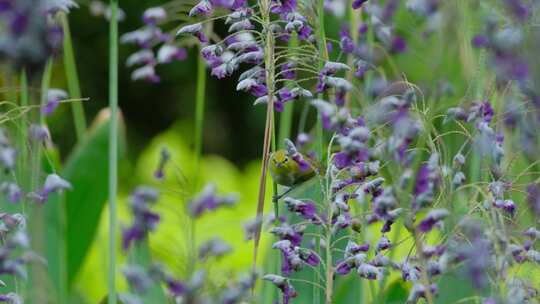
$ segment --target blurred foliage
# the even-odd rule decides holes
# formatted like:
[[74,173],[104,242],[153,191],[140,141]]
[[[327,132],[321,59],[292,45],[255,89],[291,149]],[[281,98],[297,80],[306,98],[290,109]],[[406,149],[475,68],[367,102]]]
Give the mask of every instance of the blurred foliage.
[[[185,213],[187,200],[194,190],[200,188],[188,182],[196,179],[192,161],[193,155],[184,139],[189,137],[189,123],[177,123],[168,130],[154,137],[136,162],[130,183],[135,184],[154,185],[163,191],[155,210],[161,214],[161,222],[156,231],[150,235],[150,245],[153,256],[174,271],[176,276],[181,278],[185,273],[188,261],[187,256],[191,253],[189,243],[192,223]],[[220,192],[237,192],[242,200],[232,209],[221,209],[214,213],[205,214],[195,225],[195,237],[198,244],[218,235],[235,249],[233,253],[207,266],[212,274],[214,284],[223,285],[236,273],[246,271],[251,266],[252,244],[245,242],[241,223],[254,217],[258,178],[260,172],[258,162],[249,163],[241,170],[222,157],[214,155],[207,155],[202,159],[199,179],[201,185],[208,182],[215,182]],[[106,294],[106,270],[107,262],[104,258],[107,248],[108,230],[107,225],[108,213],[106,209],[102,214],[96,238],[77,280],[76,290],[90,303],[98,302]],[[157,165],[160,151],[164,146],[171,152],[171,162],[165,173],[165,179],[161,182],[156,182],[152,175]],[[119,197],[120,207],[119,211],[120,221],[125,227],[129,221],[129,213],[127,207],[128,192],[124,192]],[[125,262],[125,256],[120,252],[119,266]],[[126,288],[123,278],[119,277],[119,285]],[[263,247],[268,243],[263,237]]]

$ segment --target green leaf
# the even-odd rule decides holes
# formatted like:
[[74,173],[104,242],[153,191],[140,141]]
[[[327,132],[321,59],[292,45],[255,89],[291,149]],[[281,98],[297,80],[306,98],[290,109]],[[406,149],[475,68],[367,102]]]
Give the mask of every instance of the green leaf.
[[[108,111],[101,112],[91,131],[81,143],[75,149],[66,162],[62,176],[73,184],[73,190],[67,192],[65,196],[66,218],[67,275],[69,287],[72,284],[82,264],[96,233],[101,213],[105,205],[108,195],[108,174],[109,122]],[[123,157],[125,150],[125,134],[121,127],[119,133],[119,160]]]
[[471,281],[465,274],[466,269],[463,266],[444,274],[441,278],[437,284],[439,289],[437,297],[437,304],[448,304],[455,303],[460,300],[467,299],[465,298],[471,299],[475,297],[476,293],[474,289]]

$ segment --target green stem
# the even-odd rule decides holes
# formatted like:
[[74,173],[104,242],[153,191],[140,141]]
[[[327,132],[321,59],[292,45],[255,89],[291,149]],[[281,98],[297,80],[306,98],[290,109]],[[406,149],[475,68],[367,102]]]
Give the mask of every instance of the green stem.
[[[319,30],[318,34],[319,52],[321,60],[319,60],[319,70],[321,70],[328,59],[328,53],[326,45],[326,40],[324,18],[324,0],[319,0],[317,9]],[[322,160],[324,153],[324,138],[324,134],[323,130],[322,121],[319,116],[317,120],[316,129],[316,148],[320,159]],[[323,99],[323,95],[321,92],[318,96],[319,99]]]
[[[46,63],[43,71],[40,90],[41,96],[36,90],[32,90],[30,94],[33,105],[38,107],[29,112],[28,119],[30,123],[37,124],[45,124],[45,116],[41,113],[40,108],[46,102],[48,89],[50,81],[52,69],[52,61],[50,58]],[[34,206],[31,210],[31,219],[29,227],[31,238],[30,237],[32,249],[40,255],[46,255],[46,250],[44,236],[45,227],[44,216],[44,209],[40,206]],[[53,293],[48,292],[47,287],[50,283],[47,278],[47,273],[43,266],[35,263],[31,268],[32,283],[31,294],[32,303],[38,303],[42,301],[47,302]],[[29,164],[30,168],[29,183],[29,189],[33,190],[40,188],[41,171],[41,141],[30,139],[30,147]],[[36,74],[32,82],[37,81]],[[24,138],[29,139],[28,133]]]
[[[195,141],[194,145],[195,161],[195,171],[197,175],[198,175],[202,151],[203,133],[204,122],[205,102],[206,80],[207,82],[206,69],[206,64],[202,56],[198,56],[197,63],[197,72],[196,95],[195,122]],[[199,180],[198,176],[196,180],[195,188],[197,188],[197,184]]]
[[[73,47],[68,19],[66,13],[60,13],[60,17],[64,33],[63,52],[64,65],[69,94],[72,99],[79,99],[82,97],[78,75],[76,62]],[[81,141],[84,137],[87,125],[85,115],[84,108],[81,100],[72,101],[71,104],[76,133],[78,141]]]
[[110,0],[111,15],[110,24],[109,68],[109,95],[110,119],[109,156],[109,258],[108,281],[108,304],[117,304],[116,283],[116,256],[117,238],[116,234],[117,222],[117,173],[118,149],[117,145],[118,127],[118,37],[118,23],[117,16],[118,4],[117,0]]

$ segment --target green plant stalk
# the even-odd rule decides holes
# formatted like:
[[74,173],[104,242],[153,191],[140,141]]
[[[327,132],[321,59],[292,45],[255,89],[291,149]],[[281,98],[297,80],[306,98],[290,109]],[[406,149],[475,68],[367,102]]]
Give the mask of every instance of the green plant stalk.
[[202,151],[203,131],[204,123],[205,101],[205,94],[207,77],[206,76],[206,64],[202,56],[198,56],[197,63],[197,73],[196,96],[195,119],[195,141],[194,145],[195,169],[195,173],[197,176],[196,181],[195,188],[197,188],[199,180],[199,173],[200,162]]
[[[352,4],[353,0],[349,0],[347,3],[347,9],[350,27],[351,38],[354,45],[358,45],[359,36],[358,29],[359,17],[361,13],[362,8],[360,8],[358,12],[352,8]],[[354,85],[354,70],[347,71],[347,78],[350,83]],[[350,67],[354,65],[354,57],[352,53],[347,55],[347,63]],[[351,108],[352,99],[352,95],[350,92],[346,97],[346,106]]]
[[[19,136],[18,140],[18,144],[21,150],[20,161],[18,167],[18,179],[22,181],[24,186],[28,187],[29,186],[27,182],[26,173],[24,169],[24,165],[27,164],[28,158],[28,152],[26,148],[27,122],[26,118],[28,115],[22,115],[18,123]],[[28,109],[29,104],[28,83],[26,72],[23,70],[20,76],[20,106],[25,112],[27,107]],[[22,205],[23,214],[25,209],[25,204]]]
[[[69,94],[71,99],[79,99],[82,97],[76,62],[73,47],[68,17],[65,13],[60,13],[60,18],[62,25],[64,34],[63,47],[63,54],[64,66]],[[86,121],[84,108],[81,100],[71,102],[71,105],[77,140],[81,141],[84,137],[87,125]]]
[[[45,117],[41,112],[41,108],[45,103],[47,99],[47,93],[50,82],[52,67],[52,58],[46,61],[41,80],[40,94],[33,89],[30,94],[30,102],[36,102],[33,106],[37,106],[28,113],[28,122],[44,125],[45,121]],[[45,231],[44,212],[43,207],[35,205],[30,210],[30,223],[29,228],[31,236],[30,238],[32,249],[40,255],[45,255],[46,250],[44,236],[43,232]],[[49,284],[47,273],[43,265],[37,264],[31,265],[31,285],[30,296],[32,303],[47,302],[53,294],[46,289]],[[39,188],[42,170],[41,165],[42,151],[41,142],[37,140],[30,140],[29,148],[30,146],[29,164],[30,168],[29,183],[29,188],[33,191]],[[28,140],[29,136],[25,134],[24,138]]]
[[116,257],[117,237],[116,233],[117,225],[117,181],[118,170],[117,166],[118,156],[118,84],[118,22],[117,18],[118,4],[118,0],[111,0],[110,5],[111,13],[109,35],[110,35],[109,56],[109,99],[110,115],[109,160],[109,258],[108,281],[108,304],[117,304],[116,277]]
[[[324,0],[318,0],[317,5],[318,24],[319,70],[321,70],[325,63],[329,59],[328,50],[326,44],[326,37],[324,13]],[[326,248],[326,264],[325,297],[325,302],[328,304],[332,304],[333,286],[334,285],[333,278],[332,252],[329,244],[331,244],[331,228],[328,228],[326,239],[327,244]],[[315,147],[320,159],[324,159],[324,134],[321,117],[319,115],[317,120],[315,133],[316,139]],[[320,200],[321,202],[324,198],[322,194],[322,189],[320,189]],[[317,98],[323,99],[324,95],[320,93]],[[320,296],[316,295],[315,299],[318,304]],[[320,237],[316,237],[317,244],[320,244]]]

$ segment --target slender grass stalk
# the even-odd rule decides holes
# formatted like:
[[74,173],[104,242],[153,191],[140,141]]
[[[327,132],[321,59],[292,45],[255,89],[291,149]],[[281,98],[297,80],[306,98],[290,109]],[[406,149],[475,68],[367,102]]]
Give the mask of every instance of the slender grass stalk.
[[111,0],[110,5],[111,13],[109,35],[110,35],[109,56],[109,90],[110,124],[109,151],[109,258],[108,281],[108,304],[117,304],[116,279],[116,257],[117,237],[116,233],[117,223],[117,173],[118,149],[117,145],[118,127],[118,37],[118,22],[117,18],[118,0]]
[[[49,282],[47,273],[43,265],[36,264],[31,266],[31,281],[30,297],[33,303],[38,303],[42,301],[47,302],[53,294],[46,289],[50,282]],[[30,216],[31,219],[29,227],[31,244],[33,250],[39,254],[45,254],[46,249],[43,231],[45,231],[44,210],[39,206],[35,206],[31,209]],[[39,188],[40,184],[42,170],[41,165],[42,151],[41,142],[37,140],[30,140],[29,149],[29,164],[30,171],[27,177],[29,188],[33,191]],[[35,106],[43,106],[46,101],[52,70],[52,61],[50,58],[46,63],[42,74],[40,90],[32,89],[26,102]],[[45,124],[45,117],[38,108],[30,110],[27,114],[27,122]],[[39,82],[37,75],[33,75],[32,84],[31,88],[35,88]],[[28,134],[24,134],[24,138],[28,141]]]
[[[197,64],[197,72],[196,95],[195,120],[195,135],[194,151],[195,163],[195,174],[199,175],[198,174],[199,170],[202,151],[203,131],[204,123],[205,99],[206,81],[207,81],[206,70],[206,64],[203,57],[198,55]],[[197,175],[195,188],[197,188],[197,183],[199,182],[199,178]]]
[[[195,181],[193,187],[193,191],[197,190],[201,181],[200,174],[200,161],[202,157],[203,130],[204,126],[205,96],[207,78],[206,71],[206,64],[202,56],[197,56],[197,75],[195,109],[194,145],[194,160],[195,168],[194,166]],[[190,228],[187,236],[188,240],[189,252],[190,257],[187,261],[196,261],[197,256],[196,239],[196,221],[188,216],[189,226]],[[188,276],[192,274],[195,270],[195,263],[188,262],[186,266]],[[210,24],[207,24],[205,30],[207,34],[210,32]]]
[[[64,66],[69,94],[72,99],[79,99],[82,97],[76,63],[71,36],[68,17],[65,13],[60,13],[60,18],[62,25],[64,34],[63,49],[63,54]],[[84,108],[81,101],[72,101],[71,105],[77,138],[80,142],[84,137],[87,125],[85,115]]]
[[[358,30],[358,26],[362,8],[359,8],[358,13],[356,10],[352,9],[352,5],[353,1],[349,0],[347,3],[347,9],[349,21],[349,30],[354,46],[358,45],[359,35]],[[352,66],[354,65],[354,54],[352,53],[347,55],[347,65]],[[355,71],[351,70],[347,72],[347,79],[354,85],[354,72]],[[347,94],[346,99],[346,107],[351,107],[352,100],[353,94]]]
[[273,97],[275,92],[274,84],[275,76],[275,55],[274,57],[275,38],[271,29],[270,8],[271,4],[269,0],[261,0],[259,4],[262,21],[263,31],[265,34],[264,38],[265,46],[264,57],[266,73],[266,83],[268,91],[268,99],[266,117],[265,132],[263,146],[261,176],[260,174],[258,200],[256,215],[257,226],[254,239],[253,261],[252,268],[256,270],[256,264],[262,224],[262,215],[264,210],[264,206],[266,191],[266,179],[268,172],[269,157],[273,132],[274,118],[274,101]]
[[[325,19],[324,16],[325,13],[324,8],[324,0],[318,0],[317,5],[318,25],[319,63],[319,70],[322,69],[326,61],[328,61],[329,57],[326,41]],[[334,282],[333,269],[332,254],[330,246],[331,242],[331,231],[328,229],[325,240],[327,245],[326,248],[326,269],[325,292],[325,302],[328,304],[332,304],[333,288]],[[321,160],[324,159],[324,134],[321,117],[319,116],[316,123],[315,130],[316,141],[315,146],[318,155]],[[319,291],[314,289],[316,304],[320,301]],[[323,201],[324,199],[321,188],[319,190],[320,197],[319,201]],[[320,237],[318,236],[316,240],[319,247],[320,245]],[[321,99],[324,97],[322,93],[317,97]],[[320,280],[314,276],[314,280]],[[328,204],[331,201],[327,200]],[[318,233],[319,236],[322,233]]]

